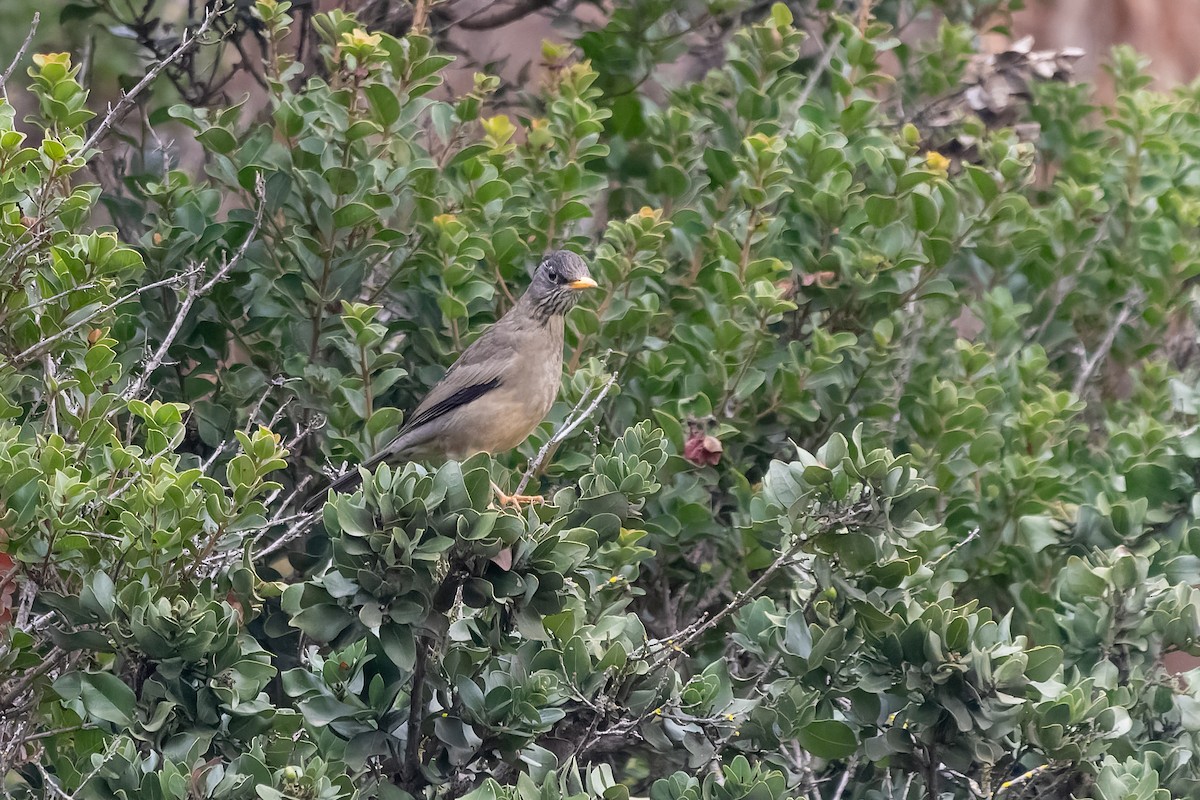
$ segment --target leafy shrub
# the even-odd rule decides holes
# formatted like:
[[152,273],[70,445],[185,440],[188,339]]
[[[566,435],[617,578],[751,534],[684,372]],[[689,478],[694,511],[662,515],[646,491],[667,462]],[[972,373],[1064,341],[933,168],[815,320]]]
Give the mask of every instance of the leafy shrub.
[[[1031,86],[1035,141],[967,114],[944,149],[914,109],[961,84],[973,54],[975,3],[949,3],[936,41],[893,39],[902,4],[884,2],[848,17],[820,2],[798,22],[790,9],[629,1],[572,45],[544,44],[545,76],[515,100],[485,73],[459,94],[442,83],[451,60],[425,32],[370,32],[340,9],[311,17],[319,64],[307,66],[290,48],[298,25],[287,2],[258,0],[253,9],[264,50],[262,106],[151,103],[138,94],[96,122],[69,54],[35,55],[22,91],[36,111],[19,125],[13,103],[0,103],[0,756],[11,796],[279,798],[403,797],[673,799],[1087,796],[1101,798],[1200,797],[1198,674],[1171,675],[1165,656],[1200,652],[1194,282],[1198,259],[1200,120],[1194,91],[1149,92],[1132,53],[1113,53],[1119,102],[1095,107],[1084,87],[1052,82]],[[562,246],[586,253],[602,289],[568,318],[569,376],[551,416],[517,452],[444,465],[385,465],[313,519],[295,510],[322,470],[375,452],[460,349],[510,306],[542,252]],[[721,63],[698,82],[661,90],[644,82],[677,56],[692,27],[731,28]],[[137,102],[157,136],[126,137],[123,163],[150,165],[103,189],[86,178],[109,158],[103,133]],[[490,482],[532,481],[551,501],[520,513],[491,506]],[[203,148],[203,171],[151,156],[178,124]]]

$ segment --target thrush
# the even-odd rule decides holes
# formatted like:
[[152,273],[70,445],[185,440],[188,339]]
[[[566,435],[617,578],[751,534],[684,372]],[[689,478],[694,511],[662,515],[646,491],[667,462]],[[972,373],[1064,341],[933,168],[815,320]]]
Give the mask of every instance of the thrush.
[[[369,471],[382,462],[397,463],[418,459],[461,460],[480,452],[492,454],[516,448],[542,422],[555,400],[561,383],[564,341],[564,315],[574,306],[581,290],[597,287],[582,257],[568,251],[551,252],[536,269],[529,288],[509,311],[462,352],[439,383],[435,385],[406,420],[396,438],[361,465]],[[335,479],[307,499],[304,508],[309,511],[321,504],[328,490],[343,492],[354,489],[363,477],[357,468]],[[504,494],[496,489],[501,503],[534,499]]]

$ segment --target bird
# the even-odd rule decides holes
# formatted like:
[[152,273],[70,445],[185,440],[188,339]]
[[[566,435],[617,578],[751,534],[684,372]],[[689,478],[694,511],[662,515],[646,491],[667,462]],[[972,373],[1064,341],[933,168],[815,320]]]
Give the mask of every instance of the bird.
[[[369,471],[382,462],[397,463],[425,459],[461,460],[480,452],[492,454],[508,451],[520,445],[544,419],[557,397],[563,370],[564,316],[576,303],[582,291],[598,287],[582,257],[568,250],[550,252],[535,270],[529,288],[505,314],[468,346],[407,418],[395,438],[360,466]],[[303,510],[312,511],[324,503],[329,491],[341,493],[355,489],[363,478],[360,469],[345,472],[308,497]],[[542,498],[506,494],[492,484],[501,505],[535,501]]]

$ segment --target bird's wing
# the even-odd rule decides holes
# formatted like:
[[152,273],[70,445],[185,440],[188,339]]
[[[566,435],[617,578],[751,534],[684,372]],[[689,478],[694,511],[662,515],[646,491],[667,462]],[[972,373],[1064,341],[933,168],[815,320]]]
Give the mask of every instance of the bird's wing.
[[516,355],[516,351],[502,337],[488,336],[489,331],[465,350],[447,372],[415,409],[403,426],[401,435],[441,417],[477,399],[501,386]]

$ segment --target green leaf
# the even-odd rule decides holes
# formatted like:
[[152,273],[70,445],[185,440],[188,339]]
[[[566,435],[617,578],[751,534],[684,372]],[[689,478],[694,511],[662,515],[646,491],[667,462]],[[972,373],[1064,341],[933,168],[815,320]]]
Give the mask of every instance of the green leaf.
[[1063,662],[1063,651],[1057,646],[1048,645],[1027,650],[1027,665],[1025,669],[1025,675],[1030,681],[1043,682],[1052,678]]
[[72,691],[73,677],[78,674],[78,694],[88,714],[93,718],[125,727],[131,726],[133,721],[131,713],[136,708],[136,697],[132,689],[112,673],[73,673],[55,682],[55,690],[61,695],[65,696]]
[[819,758],[830,760],[846,758],[856,752],[859,745],[853,730],[845,723],[835,720],[817,720],[802,728],[797,737],[800,745],[804,750]]
[[333,219],[336,226],[343,229],[355,227],[371,220],[377,219],[379,213],[363,202],[354,201],[346,204],[334,211]]

